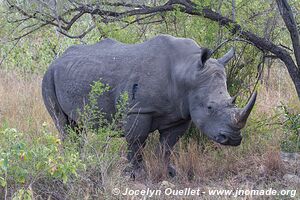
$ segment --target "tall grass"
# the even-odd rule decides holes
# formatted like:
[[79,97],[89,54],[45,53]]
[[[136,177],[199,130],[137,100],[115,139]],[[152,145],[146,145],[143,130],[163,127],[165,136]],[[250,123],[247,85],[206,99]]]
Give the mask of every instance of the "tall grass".
[[21,131],[31,133],[28,135],[33,137],[38,133],[41,126],[44,122],[50,126],[52,130],[55,130],[51,119],[49,115],[44,106],[41,94],[41,83],[42,77],[39,75],[30,75],[18,74],[12,71],[0,70],[0,121],[2,126],[6,125],[10,127],[14,127]]

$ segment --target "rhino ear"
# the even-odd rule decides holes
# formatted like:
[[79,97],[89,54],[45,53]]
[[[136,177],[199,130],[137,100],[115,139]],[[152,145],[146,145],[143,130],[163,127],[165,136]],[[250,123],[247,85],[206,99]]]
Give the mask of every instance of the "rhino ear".
[[221,64],[225,65],[234,57],[235,53],[235,49],[232,47],[224,56],[218,59],[218,60]]
[[202,67],[204,65],[206,61],[210,58],[212,54],[212,50],[206,48],[202,48],[201,55],[201,59]]

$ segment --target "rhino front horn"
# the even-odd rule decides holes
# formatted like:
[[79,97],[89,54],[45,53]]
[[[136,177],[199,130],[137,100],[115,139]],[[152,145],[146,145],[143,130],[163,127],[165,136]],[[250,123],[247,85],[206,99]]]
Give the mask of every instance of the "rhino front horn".
[[251,112],[255,104],[257,95],[257,94],[256,90],[252,95],[246,106],[241,110],[239,115],[238,122],[239,126],[244,126],[247,120],[247,119]]

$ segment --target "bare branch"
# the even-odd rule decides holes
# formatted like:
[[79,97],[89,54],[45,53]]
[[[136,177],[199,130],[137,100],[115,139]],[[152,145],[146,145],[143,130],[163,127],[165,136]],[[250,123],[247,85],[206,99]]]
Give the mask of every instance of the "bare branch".
[[280,43],[279,46],[280,46],[292,52],[293,52],[293,50],[285,45],[284,45]]
[[67,26],[63,28],[63,29],[67,31],[67,30],[71,30],[70,29],[75,22],[86,13],[85,11],[81,11],[73,17],[68,23],[67,21]]
[[11,4],[11,8],[15,9],[21,14],[26,17],[33,19],[35,19],[42,22],[53,25],[53,26],[57,26],[58,28],[58,24],[54,23],[55,19],[56,18],[54,18],[50,20],[44,19],[37,16],[37,13],[32,14],[34,15],[28,13],[22,9],[18,6],[14,5]]
[[75,39],[81,39],[83,38],[95,28],[97,27],[95,25],[91,25],[93,26],[90,26],[87,30],[82,33],[78,35],[72,36],[74,35],[69,35],[67,32],[60,29],[57,30],[58,32],[70,38]]
[[25,37],[40,29],[45,26],[49,24],[46,23],[44,24],[43,24],[29,31],[24,34],[13,39],[13,41],[17,41],[24,37]]
[[17,45],[21,38],[19,38],[19,39],[15,41],[14,45],[13,45],[11,49],[10,47],[10,50],[6,53],[8,54],[4,55],[0,62],[0,66],[1,66],[7,57]]
[[232,0],[232,21],[236,21],[236,4],[235,0]]

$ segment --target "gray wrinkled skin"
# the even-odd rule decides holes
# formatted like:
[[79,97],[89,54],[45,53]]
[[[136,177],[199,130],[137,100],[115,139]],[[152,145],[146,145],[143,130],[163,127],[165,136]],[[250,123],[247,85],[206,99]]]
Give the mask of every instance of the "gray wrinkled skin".
[[224,66],[233,56],[233,50],[220,59],[209,58],[211,52],[207,49],[199,47],[192,39],[177,38],[166,35],[161,35],[139,44],[124,44],[111,39],[106,39],[94,45],[79,45],[70,47],[63,55],[52,63],[44,77],[42,85],[42,91],[45,105],[64,139],[66,133],[65,129],[66,125],[75,126],[78,119],[77,108],[81,109],[86,102],[93,82],[100,80],[110,86],[111,90],[103,95],[98,101],[99,105],[108,117],[116,111],[115,104],[121,93],[127,91],[129,95],[129,110],[126,120],[124,130],[129,149],[128,158],[135,168],[139,167],[142,160],[140,150],[144,145],[149,133],[158,129],[160,133],[160,142],[165,152],[166,158],[170,154],[170,150],[189,127],[191,120],[211,139],[222,144],[235,146],[241,143],[240,129],[244,126],[246,117],[240,123],[239,116],[240,110],[233,105],[233,101],[228,93],[226,83],[226,76]]

